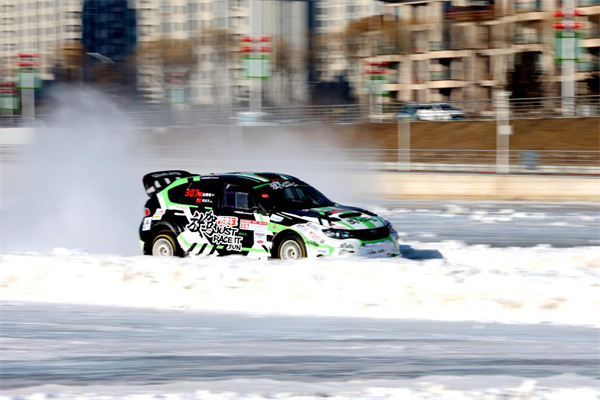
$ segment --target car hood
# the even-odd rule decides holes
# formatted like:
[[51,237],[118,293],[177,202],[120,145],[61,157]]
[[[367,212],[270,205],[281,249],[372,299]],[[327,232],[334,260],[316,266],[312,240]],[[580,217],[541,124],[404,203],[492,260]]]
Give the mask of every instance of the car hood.
[[338,205],[338,206],[315,208],[292,211],[282,213],[289,216],[293,216],[301,219],[321,225],[327,228],[355,230],[366,229],[373,229],[383,227],[386,223],[384,219],[369,211],[355,207],[344,206]]

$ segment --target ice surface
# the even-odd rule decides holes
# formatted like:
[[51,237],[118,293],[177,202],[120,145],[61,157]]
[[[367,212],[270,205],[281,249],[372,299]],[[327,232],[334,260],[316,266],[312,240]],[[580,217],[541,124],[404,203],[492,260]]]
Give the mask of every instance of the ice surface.
[[130,257],[86,254],[70,250],[59,250],[49,253],[2,251],[1,256],[0,283],[2,300],[74,303],[193,310],[275,314],[429,319],[436,320],[490,321],[510,323],[544,323],[600,326],[599,293],[600,247],[585,247],[558,249],[547,246],[528,248],[489,248],[483,245],[469,246],[454,242],[415,244],[408,248],[415,254],[442,254],[446,258],[415,260],[401,259],[373,260],[349,258],[310,260],[290,263],[277,261],[257,262],[240,257],[167,259],[140,256]]

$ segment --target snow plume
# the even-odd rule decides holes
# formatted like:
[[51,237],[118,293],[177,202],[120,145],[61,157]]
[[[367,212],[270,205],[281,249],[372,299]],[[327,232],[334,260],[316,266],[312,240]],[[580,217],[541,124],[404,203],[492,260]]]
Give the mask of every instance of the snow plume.
[[90,88],[62,88],[55,92],[52,100],[57,107],[58,112],[35,128],[34,141],[22,152],[16,172],[3,183],[1,218],[1,247],[29,250],[48,250],[58,246],[84,249],[91,252],[133,254],[138,251],[137,230],[142,214],[144,195],[141,182],[142,170],[136,162],[137,151],[135,130],[123,113],[101,94]]
[[217,126],[208,124],[191,129],[185,128],[173,128],[165,129],[163,135],[155,135],[150,149],[152,162],[155,170],[168,169],[181,169],[203,174],[238,171],[243,172],[274,172],[292,175],[317,188],[333,201],[348,204],[358,201],[373,201],[373,197],[377,190],[376,184],[370,180],[369,174],[355,172],[365,168],[364,157],[369,155],[364,151],[347,149],[352,139],[338,131],[334,131],[323,125],[301,125],[297,126],[275,125],[259,125],[249,126],[239,125],[232,121],[230,126]]

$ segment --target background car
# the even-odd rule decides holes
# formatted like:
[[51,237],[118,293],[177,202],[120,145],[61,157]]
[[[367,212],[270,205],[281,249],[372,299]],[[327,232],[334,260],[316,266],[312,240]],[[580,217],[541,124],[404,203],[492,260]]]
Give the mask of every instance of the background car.
[[454,107],[448,103],[410,103],[403,107],[402,107],[396,116],[398,118],[409,118],[421,121],[445,121],[459,119],[464,119],[465,115],[463,111]]

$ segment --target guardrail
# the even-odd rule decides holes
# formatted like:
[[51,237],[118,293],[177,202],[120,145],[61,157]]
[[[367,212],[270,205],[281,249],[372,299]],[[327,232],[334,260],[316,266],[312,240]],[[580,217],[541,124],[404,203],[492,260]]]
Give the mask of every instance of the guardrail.
[[[492,174],[496,173],[496,150],[460,150],[438,149],[427,150],[413,149],[343,149],[295,148],[292,156],[286,158],[286,165],[295,166],[315,165],[336,168],[343,167],[351,169],[388,171],[419,172],[454,173],[477,173]],[[572,175],[594,177],[600,177],[600,151],[512,150],[509,154],[509,174],[530,175]],[[223,168],[228,169],[231,160],[243,160],[251,155],[248,161],[265,160],[273,156],[272,150],[250,147],[242,149],[236,148],[234,142],[224,159],[218,152],[213,156],[205,152],[202,157],[198,157],[198,149],[194,147],[166,146],[152,146],[142,150],[143,158],[154,165],[161,160],[169,164],[173,162],[194,164],[199,168],[204,168],[218,170]],[[0,146],[1,162],[14,162],[20,158],[24,146],[5,146]]]
[[[160,110],[124,112],[118,116],[136,127],[188,127],[218,125],[294,125],[324,123],[392,122],[405,103],[388,102],[381,104],[355,104],[322,106],[304,105],[280,107],[263,107],[260,112],[249,112],[247,108],[195,108],[184,110]],[[565,110],[562,97],[510,99],[510,119],[577,117],[600,117],[600,96],[577,96],[572,99],[573,110]],[[445,103],[464,111],[467,120],[494,120],[496,116],[494,99],[470,101],[449,101]],[[21,126],[40,121],[52,122],[56,115],[38,115],[33,118],[26,119],[21,116],[0,116],[0,128]],[[96,119],[103,121],[105,116],[90,113],[86,114],[72,114],[68,116],[69,122],[74,124],[79,123],[88,124]]]
[[[311,163],[325,164],[331,163],[333,167],[343,165],[351,168],[376,170],[397,171],[407,159],[406,155],[410,153],[408,169],[404,165],[402,170],[416,172],[481,173],[496,173],[496,150],[460,150],[438,149],[428,150],[410,149],[335,149],[297,148],[286,164],[305,164],[309,159]],[[600,151],[509,150],[509,174],[536,175],[544,174],[553,175],[579,175],[600,177]],[[160,157],[167,159],[176,159],[180,162],[188,161],[197,163],[205,161],[210,169],[221,160],[209,158],[198,161],[197,149],[175,146],[162,146],[149,149],[148,156],[151,160]],[[231,158],[243,159],[245,154],[252,154],[252,159],[256,160],[267,159],[272,156],[272,151],[259,148],[250,147],[241,150],[239,155],[233,147]]]

